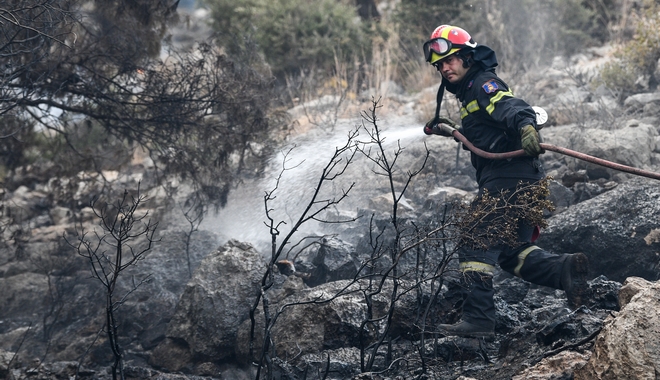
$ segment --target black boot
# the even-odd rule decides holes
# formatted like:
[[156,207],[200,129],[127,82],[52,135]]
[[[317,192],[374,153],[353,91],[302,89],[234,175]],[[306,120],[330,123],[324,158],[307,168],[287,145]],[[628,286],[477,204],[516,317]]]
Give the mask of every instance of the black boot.
[[587,282],[588,268],[588,257],[582,253],[567,255],[562,267],[561,282],[562,287],[566,294],[568,300],[568,304],[571,309],[576,309],[585,303],[588,297],[588,286]]
[[474,271],[463,272],[462,284],[463,290],[462,319],[458,322],[454,324],[442,324],[437,327],[437,331],[446,336],[466,336],[481,337],[494,335],[495,320],[494,289],[493,290],[492,276],[482,273]]

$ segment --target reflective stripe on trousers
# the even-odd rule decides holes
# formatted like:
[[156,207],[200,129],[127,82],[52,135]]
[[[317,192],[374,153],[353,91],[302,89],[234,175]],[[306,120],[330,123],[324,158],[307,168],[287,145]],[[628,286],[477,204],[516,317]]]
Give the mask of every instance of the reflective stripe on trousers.
[[532,245],[522,251],[518,254],[518,263],[516,267],[514,269],[514,274],[518,277],[522,278],[520,271],[522,267],[524,264],[526,258],[533,250],[540,249],[538,246]]
[[495,266],[486,263],[475,261],[467,261],[459,263],[459,268],[462,273],[469,272],[476,272],[486,274],[492,276],[495,272]]

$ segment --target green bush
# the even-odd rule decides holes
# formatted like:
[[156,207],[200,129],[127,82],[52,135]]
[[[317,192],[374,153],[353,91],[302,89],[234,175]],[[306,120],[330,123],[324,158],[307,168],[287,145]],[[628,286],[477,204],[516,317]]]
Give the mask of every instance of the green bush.
[[604,65],[601,71],[601,78],[604,84],[616,94],[620,102],[628,95],[634,92],[635,82],[637,76],[631,66],[621,59],[617,59]]
[[602,22],[602,18],[598,16],[598,12],[585,4],[583,0],[557,0],[555,6],[559,15],[558,20],[561,22],[557,25],[558,39],[555,48],[568,56],[579,52],[585,47],[594,46],[602,43],[608,39],[607,25]]
[[660,6],[655,2],[647,1],[648,7],[642,15],[637,25],[636,32],[631,42],[626,45],[621,54],[641,75],[647,75],[652,76],[657,66],[657,63],[660,58]]
[[638,78],[643,77],[648,78],[648,87],[653,90],[658,86],[660,79],[655,77],[658,61],[660,57],[660,6],[652,1],[646,1],[645,6],[642,10],[636,23],[635,35],[615,53],[616,61],[605,66],[601,72],[602,79],[606,86],[618,93],[621,101],[627,95],[646,89],[636,84]]
[[[410,0],[400,2],[393,11],[392,16],[392,21],[397,24],[399,29],[401,42],[406,45],[411,44],[415,46],[421,57],[422,43],[427,40],[430,35],[437,26],[444,24],[454,24],[458,16],[471,9],[460,0]],[[467,28],[462,24],[458,25]]]
[[253,37],[257,44],[260,52],[270,65],[274,74],[281,78],[288,74],[296,73],[300,70],[313,68],[323,71],[332,70],[335,66],[335,56],[341,56],[350,61],[362,56],[368,56],[370,48],[369,28],[357,16],[355,4],[351,1],[322,0],[248,0],[204,0],[212,11],[213,24],[221,38],[235,38],[247,35]]

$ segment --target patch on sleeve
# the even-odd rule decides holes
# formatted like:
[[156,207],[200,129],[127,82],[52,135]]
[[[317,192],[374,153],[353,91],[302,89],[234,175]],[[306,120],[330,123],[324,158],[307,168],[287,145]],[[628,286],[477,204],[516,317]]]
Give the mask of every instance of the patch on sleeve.
[[490,80],[482,85],[482,87],[487,94],[490,94],[495,92],[499,90],[499,87],[495,80]]

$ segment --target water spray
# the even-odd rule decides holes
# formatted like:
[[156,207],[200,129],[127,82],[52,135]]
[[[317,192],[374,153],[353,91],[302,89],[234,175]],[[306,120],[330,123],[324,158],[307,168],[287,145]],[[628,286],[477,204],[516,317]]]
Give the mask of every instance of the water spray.
[[[552,151],[602,166],[629,173],[654,179],[660,180],[660,173],[652,172],[602,159],[579,152],[566,148],[544,143],[539,143],[541,148],[548,151]],[[436,126],[446,133],[451,135],[466,146],[472,152],[482,157],[489,159],[505,159],[527,155],[522,149],[503,153],[495,153],[487,152],[474,146],[470,141],[457,130],[445,124],[439,124]]]

